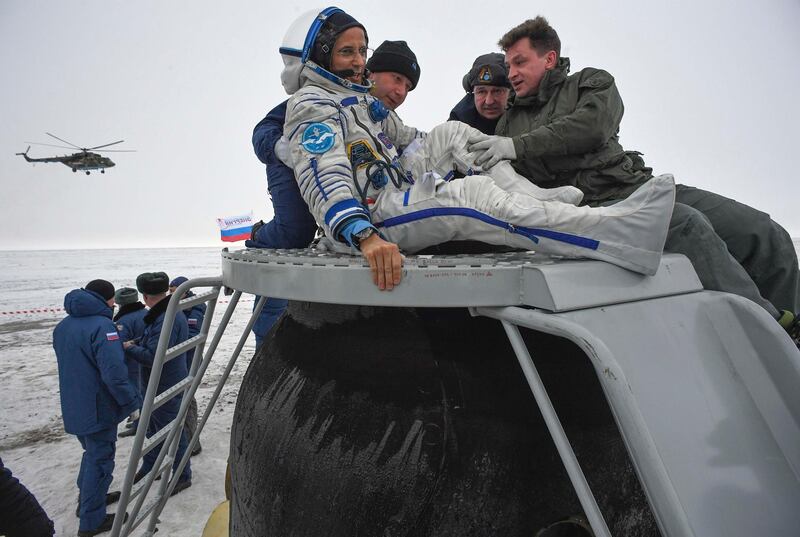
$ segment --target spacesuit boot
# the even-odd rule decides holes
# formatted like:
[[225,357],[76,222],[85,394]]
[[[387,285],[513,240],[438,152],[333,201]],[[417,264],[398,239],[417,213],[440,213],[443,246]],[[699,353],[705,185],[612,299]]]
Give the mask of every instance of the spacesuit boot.
[[[603,260],[642,274],[653,275],[657,271],[667,234],[675,197],[674,178],[667,174],[655,177],[644,184],[625,200],[611,206],[597,208],[572,206],[555,202],[543,204],[546,220],[546,230],[533,231],[533,235],[539,239],[533,249],[544,253],[574,257],[578,256]],[[525,222],[526,218],[522,218],[519,222]]]

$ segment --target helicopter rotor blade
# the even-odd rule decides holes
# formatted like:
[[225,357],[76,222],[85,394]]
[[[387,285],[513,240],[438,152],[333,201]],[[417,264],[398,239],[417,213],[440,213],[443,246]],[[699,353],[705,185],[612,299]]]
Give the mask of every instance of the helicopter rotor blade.
[[118,144],[124,142],[124,140],[120,140],[115,142],[114,142],[89,148],[87,149],[89,150],[93,150],[98,149],[109,146]]
[[98,153],[117,152],[137,152],[137,150],[101,150],[103,151],[98,151]]
[[73,150],[76,148],[72,147],[71,147],[59,145],[31,142],[23,142],[28,144],[45,146]]
[[70,142],[60,138],[48,132],[46,132],[46,134],[54,138],[71,146],[77,149],[82,150],[86,150]]

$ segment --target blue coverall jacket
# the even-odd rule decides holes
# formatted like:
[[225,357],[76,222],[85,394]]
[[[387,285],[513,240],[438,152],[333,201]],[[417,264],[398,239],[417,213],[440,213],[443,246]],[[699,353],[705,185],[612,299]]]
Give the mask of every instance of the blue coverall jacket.
[[76,435],[86,435],[110,428],[116,428],[117,424],[139,407],[140,399],[137,391],[129,380],[121,339],[112,320],[112,310],[98,293],[82,289],[76,289],[65,295],[64,306],[68,316],[56,326],[53,336],[53,345],[58,363],[61,405],[65,432]]
[[[170,298],[166,297],[152,307],[144,317],[145,327],[140,342],[128,348],[125,352],[142,365],[142,377],[143,387],[147,385],[165,318],[166,309]],[[157,394],[161,393],[186,377],[188,373],[186,365],[186,358],[185,353],[172,359],[164,364],[158,384]],[[176,314],[169,340],[168,348],[183,342],[188,338],[188,325],[185,315],[179,310]],[[165,411],[177,413],[180,405],[180,395],[170,400],[155,411]]]
[[206,311],[206,304],[197,304],[189,308],[182,311],[186,317],[188,326],[188,337],[190,338],[199,335]]
[[[144,321],[144,317],[147,313],[145,306],[140,301],[132,304],[127,304],[121,307],[114,318],[117,329],[123,342],[132,340],[138,343],[144,332],[145,325]],[[130,354],[126,353],[126,362],[129,378],[141,394],[142,388],[140,369],[140,365]]]
[[[171,297],[167,296],[152,307],[144,318],[146,326],[140,344],[131,346],[127,350],[142,366],[143,387],[149,382],[150,374],[166,316],[166,310]],[[186,352],[166,362],[163,366],[156,393],[161,393],[185,378],[188,373],[186,358]],[[177,417],[183,396],[177,395],[155,410],[151,415],[147,430],[147,438],[151,437]],[[182,311],[177,311],[168,342],[168,349],[187,340],[189,331],[186,317]],[[143,475],[152,469],[163,444],[146,453],[139,471]],[[182,430],[173,468],[177,467],[187,448],[188,438]],[[191,480],[191,462],[184,467],[180,480]]]
[[258,230],[254,241],[245,242],[247,247],[274,248],[304,248],[313,240],[317,226],[300,192],[292,170],[281,162],[274,153],[275,144],[282,137],[286,113],[287,100],[271,110],[254,128],[252,140],[254,150],[258,158],[266,165],[268,189],[272,200],[274,211],[274,218]]
[[[183,312],[187,320],[188,328],[188,337],[191,338],[199,334],[201,330],[206,310],[206,304],[196,304],[190,308],[183,310]],[[186,354],[187,369],[191,370],[195,349],[190,349]],[[187,293],[187,296],[192,296],[192,293]]]

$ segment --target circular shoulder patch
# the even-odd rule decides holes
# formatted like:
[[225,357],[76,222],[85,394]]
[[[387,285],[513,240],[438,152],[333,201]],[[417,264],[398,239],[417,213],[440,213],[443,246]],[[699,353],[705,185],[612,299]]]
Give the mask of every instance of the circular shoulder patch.
[[335,134],[329,126],[323,123],[312,123],[306,127],[302,135],[301,145],[306,151],[318,154],[325,153],[333,147],[335,140]]

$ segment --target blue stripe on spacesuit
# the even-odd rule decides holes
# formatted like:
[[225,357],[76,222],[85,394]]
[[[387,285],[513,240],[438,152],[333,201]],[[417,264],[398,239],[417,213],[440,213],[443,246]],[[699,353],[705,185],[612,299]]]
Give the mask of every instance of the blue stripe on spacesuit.
[[310,159],[311,168],[313,171],[314,176],[317,187],[326,202],[328,198],[318,175],[317,160],[315,157]]
[[[312,207],[317,205],[320,195],[329,196],[335,191],[342,188],[350,188],[347,180],[349,176],[350,168],[341,164],[333,164],[326,169],[326,171],[314,173],[312,166],[309,166],[300,172],[298,179],[299,186],[302,197],[309,202]],[[313,175],[315,180],[311,180]]]
[[356,200],[351,198],[340,201],[332,205],[327,211],[324,218],[327,226],[335,233],[338,226],[342,224],[345,220],[357,214],[363,215],[364,219],[369,220],[369,212]]
[[406,190],[404,194],[403,205],[403,206],[407,206],[408,204],[410,194],[410,190]]
[[511,232],[522,235],[537,243],[540,236],[545,238],[593,250],[597,250],[599,246],[599,241],[585,237],[549,230],[537,228],[529,228],[513,225],[480,212],[474,209],[458,207],[443,207],[426,209],[390,218],[382,222],[373,224],[379,228],[388,228],[428,218],[451,216],[461,216],[480,220],[488,224],[503,228]]
[[358,104],[358,97],[354,96],[350,96],[340,101],[341,106],[350,106]]

